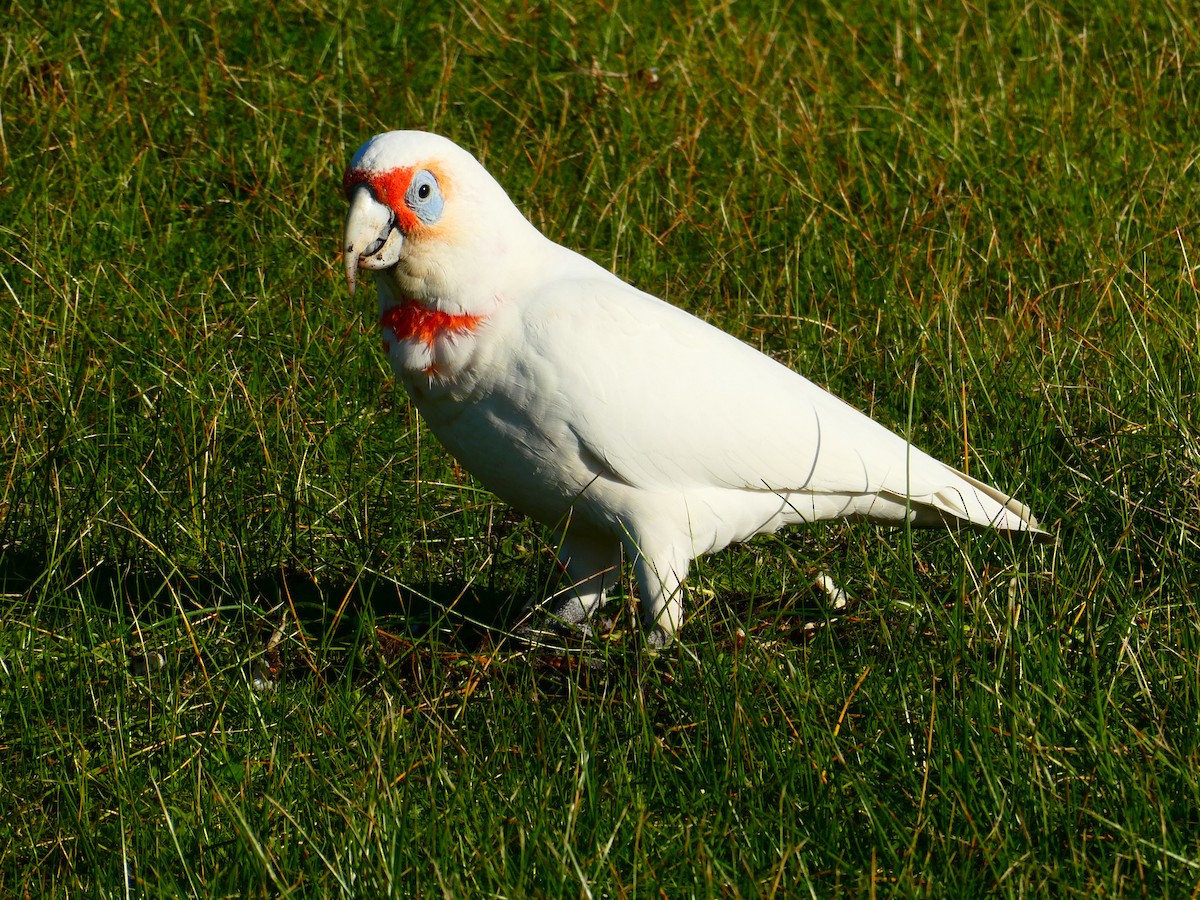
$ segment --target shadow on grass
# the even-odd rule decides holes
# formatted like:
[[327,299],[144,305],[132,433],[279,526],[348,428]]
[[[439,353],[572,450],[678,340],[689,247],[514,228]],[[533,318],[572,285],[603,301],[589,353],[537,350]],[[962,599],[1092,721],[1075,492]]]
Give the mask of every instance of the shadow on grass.
[[[139,680],[159,673],[189,691],[200,685],[247,683],[259,690],[277,686],[390,685],[435,707],[498,679],[535,695],[558,696],[580,686],[605,691],[613,674],[638,668],[630,660],[641,645],[636,635],[626,632],[609,641],[533,647],[513,634],[531,590],[508,591],[459,580],[403,584],[372,571],[350,577],[340,573],[283,570],[242,578],[225,573],[164,572],[132,564],[85,565],[80,559],[49,566],[39,553],[0,551],[0,591],[7,599],[5,617],[35,621],[47,642],[58,644],[56,635],[76,634],[81,616],[92,639],[91,652],[126,668],[129,676]],[[78,658],[78,645],[71,642],[67,655]]]
[[[602,672],[636,671],[643,667],[641,633],[634,617],[617,611],[617,630],[596,640],[571,635],[534,648],[512,632],[523,616],[530,589],[505,590],[460,580],[403,584],[376,572],[345,573],[280,570],[241,578],[235,573],[163,571],[136,563],[89,565],[79,558],[49,567],[43,554],[0,550],[0,591],[8,600],[8,614],[34,619],[49,633],[71,630],[81,615],[87,618],[95,645],[120,646],[128,656],[128,672],[139,677],[162,669],[180,680],[209,679],[215,672],[248,680],[257,687],[310,682],[367,684],[382,678],[409,684],[443,685],[449,692],[478,678],[527,678],[520,670],[532,665],[536,690],[557,695],[581,678],[605,680]],[[786,650],[805,643],[831,623],[828,599],[812,588],[780,596],[756,597],[742,591],[728,592],[716,607],[700,610],[691,626],[694,637],[738,654],[745,645]],[[668,665],[678,651],[668,651],[655,665]],[[511,659],[518,666],[495,666]]]
[[277,630],[297,631],[304,646],[316,649],[347,649],[372,630],[414,641],[436,637],[451,652],[473,652],[504,639],[520,612],[526,595],[459,580],[404,584],[370,571],[352,577],[337,572],[316,574],[298,570],[282,570],[243,577],[234,573],[164,571],[132,563],[87,565],[80,558],[48,565],[44,553],[0,550],[0,595],[5,596],[8,615],[18,615],[21,607],[38,609],[38,619],[53,630],[56,617],[76,615],[80,609],[129,627],[131,643],[149,648],[165,639],[167,634],[191,630],[206,622],[222,622],[226,627],[241,626],[252,642],[256,634],[267,640]]

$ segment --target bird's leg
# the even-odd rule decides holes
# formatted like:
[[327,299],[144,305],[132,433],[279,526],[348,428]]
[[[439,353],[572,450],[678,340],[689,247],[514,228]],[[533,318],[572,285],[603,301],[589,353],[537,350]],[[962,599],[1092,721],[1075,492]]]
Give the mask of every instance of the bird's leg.
[[564,623],[575,625],[588,623],[592,615],[603,603],[608,592],[615,584],[620,573],[621,557],[621,545],[617,542],[568,532],[562,536],[557,556],[570,584],[556,592],[547,605],[548,612]]
[[520,630],[528,632],[547,630],[560,632],[572,626],[581,626],[584,631],[590,630],[590,617],[603,603],[607,593],[617,581],[620,571],[622,549],[619,542],[583,534],[578,531],[567,531],[561,535],[557,555],[560,571],[567,583],[556,589],[543,605],[541,613],[532,614]]
[[634,559],[634,569],[640,591],[640,601],[647,644],[654,648],[665,647],[673,641],[683,621],[683,599],[682,582],[689,569],[691,557],[673,548],[666,548],[656,553],[648,552],[646,547],[636,545],[626,549]]

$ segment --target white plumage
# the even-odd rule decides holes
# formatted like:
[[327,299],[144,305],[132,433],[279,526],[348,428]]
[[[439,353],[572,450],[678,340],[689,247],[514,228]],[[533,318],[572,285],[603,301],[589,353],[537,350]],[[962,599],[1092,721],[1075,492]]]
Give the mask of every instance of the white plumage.
[[657,645],[672,639],[682,622],[681,583],[694,557],[790,524],[842,517],[923,526],[965,523],[1042,534],[1029,510],[1006,494],[941,463],[796,373],[713,326],[627,284],[600,266],[544,237],[520,213],[500,186],[470,154],[437,134],[405,131],[377,135],[355,153],[344,182],[350,209],[343,238],[347,276],[353,291],[358,268],[374,269],[385,342],[393,367],[433,432],[465,468],[506,502],[558,531],[559,557],[571,583],[552,610],[561,620],[584,625],[617,578],[623,552],[634,564],[648,638]]

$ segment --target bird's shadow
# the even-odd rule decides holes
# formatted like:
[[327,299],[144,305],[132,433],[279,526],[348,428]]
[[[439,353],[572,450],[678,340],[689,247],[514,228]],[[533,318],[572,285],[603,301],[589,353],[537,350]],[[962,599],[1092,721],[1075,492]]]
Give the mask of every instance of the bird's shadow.
[[210,646],[220,646],[249,657],[264,656],[273,672],[282,664],[277,648],[285,636],[306,659],[289,665],[330,676],[359,668],[366,657],[387,657],[413,647],[449,655],[475,653],[512,644],[512,626],[520,618],[527,594],[459,580],[404,583],[370,571],[353,576],[286,569],[238,577],[214,572],[166,572],[134,563],[85,565],[84,560],[67,560],[48,567],[44,553],[0,549],[0,590],[10,606],[36,604],[41,614],[76,607],[84,597],[87,608],[110,617],[118,636],[127,623],[125,642],[133,659],[164,653],[170,644],[179,655],[212,653],[192,638],[198,633],[213,635]]
[[[560,645],[536,643],[518,633],[536,588],[524,585],[508,589],[456,579],[404,583],[374,571],[347,574],[284,569],[244,576],[213,572],[173,571],[133,563],[88,565],[80,558],[48,566],[45,554],[0,548],[0,591],[10,606],[37,605],[40,618],[61,609],[69,616],[81,610],[109,617],[109,624],[96,630],[108,642],[122,643],[134,675],[170,665],[175,673],[246,672],[264,681],[374,679],[386,671],[445,671],[467,660],[515,655],[533,664],[543,688],[585,672],[587,676],[633,666],[641,642],[632,616],[613,636],[603,635],[599,645],[566,637]],[[707,616],[711,640],[737,647],[746,639],[737,622],[757,622],[750,639],[785,645],[805,642],[829,622],[818,599],[800,591],[782,617],[757,612],[777,610],[780,600],[733,593],[725,598],[730,615]]]

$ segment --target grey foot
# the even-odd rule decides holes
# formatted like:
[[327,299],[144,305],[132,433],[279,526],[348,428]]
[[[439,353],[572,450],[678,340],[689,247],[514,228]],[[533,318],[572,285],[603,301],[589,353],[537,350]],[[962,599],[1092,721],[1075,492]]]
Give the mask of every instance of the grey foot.
[[645,644],[648,651],[656,652],[668,648],[675,640],[674,635],[670,633],[660,625],[655,625],[646,631],[645,638]]
[[513,636],[518,640],[532,647],[540,646],[562,648],[567,644],[576,644],[584,642],[594,635],[593,627],[586,621],[573,624],[546,612],[534,612],[523,619],[513,630]]

